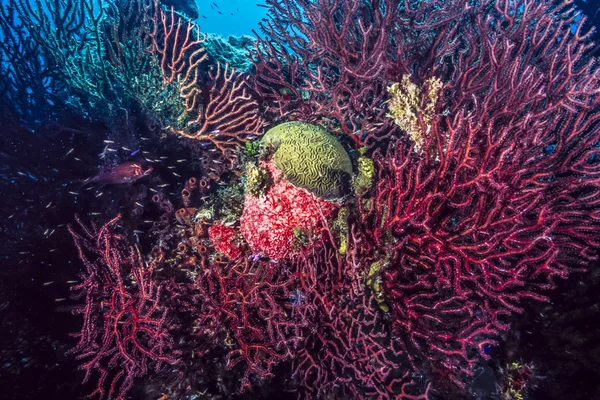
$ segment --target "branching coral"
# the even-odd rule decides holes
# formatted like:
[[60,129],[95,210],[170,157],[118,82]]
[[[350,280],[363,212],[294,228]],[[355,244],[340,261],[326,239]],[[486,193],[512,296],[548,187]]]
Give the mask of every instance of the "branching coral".
[[171,333],[173,327],[173,316],[169,315],[169,309],[161,297],[164,285],[155,280],[155,263],[146,264],[138,249],[129,245],[126,237],[117,232],[116,226],[121,216],[117,216],[97,231],[79,224],[80,234],[70,226],[69,229],[86,270],[81,276],[82,282],[71,288],[80,297],[85,297],[87,303],[73,311],[84,316],[83,326],[78,343],[71,351],[82,361],[81,369],[86,371],[85,381],[98,374],[96,390],[90,395],[105,399],[124,399],[127,392],[132,387],[134,378],[145,375],[149,370],[162,371],[166,365],[179,363],[180,352],[173,348],[174,339]]
[[[151,365],[168,362],[183,375],[190,370],[162,345],[172,343],[171,326],[192,354],[218,352],[226,367],[239,372],[243,391],[287,368],[292,368],[284,384],[308,397],[426,399],[441,381],[466,390],[476,365],[488,356],[487,348],[497,343],[510,315],[521,312],[525,301],[543,301],[558,280],[598,259],[600,226],[600,69],[586,53],[590,47],[568,3],[526,0],[519,5],[506,0],[468,1],[267,0],[273,18],[262,27],[266,36],[256,42],[254,87],[259,93],[269,120],[292,118],[291,127],[317,121],[343,138],[310,175],[310,185],[293,175],[295,166],[285,163],[304,151],[332,142],[302,128],[290,136],[267,135],[260,165],[274,179],[271,185],[248,188],[241,218],[207,228],[206,202],[188,195],[176,216],[170,202],[154,194],[164,213],[152,230],[160,238],[149,260],[162,265],[160,277],[154,264],[145,265],[134,247],[125,247],[113,221],[99,232],[84,231],[87,239],[72,231],[88,272],[80,289],[87,293],[82,341],[75,351],[96,361],[84,366],[106,375],[104,361],[111,353],[133,369],[123,371],[127,387]],[[171,51],[193,36],[175,15],[162,12],[164,22],[154,48],[156,56],[182,62],[163,62],[162,77],[191,94],[188,112],[199,110],[183,127],[172,131],[225,152],[258,130],[262,120],[246,87],[226,67],[209,76],[213,91],[199,91],[198,35],[186,52]],[[313,183],[329,166],[351,178],[352,166],[342,142],[362,149],[355,194],[334,224],[329,220],[341,206],[298,186],[327,198],[340,182]],[[154,323],[154,335],[141,343],[127,330],[139,320]],[[89,319],[113,321],[125,306],[125,324],[103,329]],[[167,284],[173,291],[173,298],[159,297],[153,290]],[[249,247],[233,245],[238,225]],[[164,307],[189,324],[171,324]],[[102,308],[108,298],[126,298],[114,307]],[[246,179],[255,179],[261,170],[248,168]],[[121,269],[137,271],[135,283]],[[188,181],[183,193],[199,184]],[[172,36],[185,31],[183,42]],[[294,152],[281,158],[278,151]],[[152,282],[145,291],[140,282]],[[83,352],[92,343],[93,353]]]
[[[251,94],[245,78],[226,63],[223,67],[219,62],[206,74],[202,74],[203,63],[208,57],[204,47],[207,37],[201,34],[198,26],[176,14],[172,8],[169,14],[156,4],[156,14],[153,19],[153,29],[149,35],[151,39],[151,51],[157,58],[160,65],[165,86],[176,81],[182,99],[185,103],[185,111],[180,117],[180,121],[174,126],[168,127],[171,132],[180,136],[199,141],[205,145],[213,145],[227,158],[233,157],[233,152],[246,141],[258,135],[263,123],[258,111],[258,104]],[[208,91],[202,91],[201,86],[209,86]]]

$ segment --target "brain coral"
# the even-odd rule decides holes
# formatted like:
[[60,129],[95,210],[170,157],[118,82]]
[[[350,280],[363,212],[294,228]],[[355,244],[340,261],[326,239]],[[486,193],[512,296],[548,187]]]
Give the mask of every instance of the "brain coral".
[[352,172],[352,165],[349,157],[345,150],[338,140],[321,127],[301,122],[287,122],[276,126],[268,131],[262,139],[262,148],[271,148],[275,150],[273,157],[277,168],[281,170],[287,180],[295,186],[305,189],[324,199],[336,199],[347,195],[351,186]]

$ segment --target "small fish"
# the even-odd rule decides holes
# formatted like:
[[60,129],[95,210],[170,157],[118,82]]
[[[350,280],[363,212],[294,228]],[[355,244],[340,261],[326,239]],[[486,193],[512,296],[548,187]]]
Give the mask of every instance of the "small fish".
[[178,163],[185,162],[188,160],[186,159],[180,159],[175,161]]
[[82,160],[80,158],[74,157],[74,160],[81,162]]
[[158,157],[162,160],[167,159],[169,158],[166,156],[165,156]]
[[161,188],[169,186],[171,184],[166,183],[164,184],[158,185],[159,188]]
[[150,138],[144,137],[140,137],[140,139],[145,141],[150,140]]
[[122,149],[125,151],[130,151],[132,150],[124,146],[122,146]]
[[65,157],[71,154],[74,150],[74,148],[71,148],[65,155]]
[[78,282],[75,280],[69,280],[65,282],[68,284],[73,284]]
[[118,150],[110,148],[106,148],[106,150],[111,152],[115,152]]
[[207,19],[207,17],[203,15],[202,14],[202,18]]
[[50,230],[48,227],[48,230],[47,228],[43,234],[45,237],[47,235]]
[[136,155],[141,151],[139,149],[134,151],[129,155],[132,156],[132,157]]
[[27,174],[23,173],[25,172],[17,171],[18,174],[22,176],[27,176]]
[[158,193],[158,191],[152,188],[149,188],[150,191],[154,193]]
[[104,140],[104,143],[111,144],[112,144],[115,142],[111,140]]
[[66,300],[66,298],[59,298],[55,299],[55,302],[61,302]]
[[217,11],[218,13],[218,14],[222,15],[222,12],[221,11]]
[[74,195],[78,195],[78,193],[76,192],[70,191],[67,193]]
[[90,212],[89,215],[96,216],[101,215],[101,213],[97,212]]
[[48,286],[54,283],[54,281],[51,281],[43,283],[43,286]]
[[103,195],[103,192],[99,192],[98,195],[97,193],[95,197],[97,198]]
[[143,208],[143,205],[141,203],[137,202],[135,202],[136,205],[142,208]]
[[217,8],[219,8],[217,4],[216,3],[216,2],[211,3]]
[[52,205],[52,201],[50,201],[46,206],[45,208],[47,209],[48,208]]
[[174,172],[172,174],[176,176],[176,177],[180,177],[182,176]]
[[91,184],[98,183],[101,187],[107,185],[122,184],[134,182],[141,178],[148,176],[153,171],[153,167],[149,166],[145,169],[141,163],[137,162],[125,162],[127,163],[120,164],[107,171],[101,173],[84,181],[82,187]]

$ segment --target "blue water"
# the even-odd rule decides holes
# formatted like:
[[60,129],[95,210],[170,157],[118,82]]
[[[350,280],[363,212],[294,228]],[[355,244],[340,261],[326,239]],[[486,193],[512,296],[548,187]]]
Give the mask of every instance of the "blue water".
[[[265,2],[261,0],[197,0],[200,17],[196,22],[199,24],[202,31],[216,33],[226,37],[230,35],[252,35],[252,29],[257,29],[259,21],[266,16],[266,8],[257,6]],[[218,8],[210,6],[213,2],[217,4]],[[202,19],[202,14],[206,17]]]

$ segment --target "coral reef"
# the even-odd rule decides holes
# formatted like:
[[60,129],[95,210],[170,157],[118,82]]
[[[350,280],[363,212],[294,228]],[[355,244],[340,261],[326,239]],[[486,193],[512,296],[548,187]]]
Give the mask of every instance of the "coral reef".
[[[600,75],[583,22],[568,1],[525,0],[521,1],[265,0],[270,13],[253,45],[252,67],[242,74],[207,53],[208,39],[190,19],[151,0],[44,2],[40,10],[25,6],[24,0],[12,0],[0,9],[3,103],[13,104],[27,126],[65,113],[61,122],[71,121],[51,143],[58,146],[66,134],[85,137],[94,150],[62,148],[56,157],[93,165],[99,159],[152,165],[152,175],[118,187],[76,189],[63,183],[70,214],[75,206],[92,221],[67,226],[84,269],[72,285],[72,303],[64,307],[83,319],[73,351],[96,397],[124,399],[136,383],[158,387],[152,394],[174,398],[257,396],[286,391],[303,398],[429,399],[522,396],[533,381],[529,360],[501,359],[496,364],[511,366],[484,395],[472,390],[480,370],[491,369],[493,352],[505,343],[518,315],[534,304],[552,307],[547,301],[560,280],[575,279],[598,259],[600,224]],[[28,169],[19,178],[46,185]],[[40,60],[37,64],[17,54],[22,49]],[[20,230],[6,217],[12,233]],[[267,124],[273,127],[257,142]],[[38,104],[47,117],[31,109]],[[119,214],[102,224],[102,217]]]

